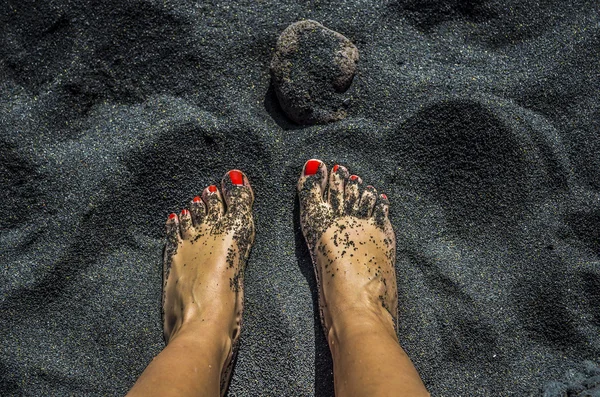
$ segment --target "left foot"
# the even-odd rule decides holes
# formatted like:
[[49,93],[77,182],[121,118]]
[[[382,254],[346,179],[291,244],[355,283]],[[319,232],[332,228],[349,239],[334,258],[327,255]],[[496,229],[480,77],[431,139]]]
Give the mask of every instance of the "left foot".
[[196,197],[191,201],[189,210],[185,209],[179,215],[171,214],[166,224],[167,236],[164,258],[163,315],[164,335],[167,343],[176,338],[183,326],[210,327],[218,334],[222,334],[229,352],[222,371],[221,394],[226,390],[241,328],[243,305],[243,286],[244,270],[254,238],[254,226],[252,214],[252,207],[254,196],[247,177],[241,171],[231,170],[223,178],[220,190],[214,185],[205,188],[201,197]]

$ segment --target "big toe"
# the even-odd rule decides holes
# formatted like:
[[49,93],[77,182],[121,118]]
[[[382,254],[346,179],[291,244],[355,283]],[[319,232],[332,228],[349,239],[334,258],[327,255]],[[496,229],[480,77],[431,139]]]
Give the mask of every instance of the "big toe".
[[227,213],[232,216],[242,215],[251,211],[254,199],[253,191],[246,175],[242,171],[236,170],[231,170],[225,174],[221,182],[221,186],[227,207]]
[[302,211],[310,210],[310,207],[319,206],[324,202],[323,197],[323,193],[326,186],[327,176],[327,170],[326,166],[322,161],[315,159],[311,159],[305,163],[302,174],[299,179],[297,186]]

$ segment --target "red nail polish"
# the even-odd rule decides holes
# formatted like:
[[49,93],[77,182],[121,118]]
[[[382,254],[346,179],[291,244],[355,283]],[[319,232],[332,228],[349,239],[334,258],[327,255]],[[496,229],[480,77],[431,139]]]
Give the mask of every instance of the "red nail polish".
[[208,188],[209,192],[213,193],[217,192],[217,187],[214,185],[210,185]]
[[354,180],[353,181],[358,179],[358,176],[356,175],[351,175],[350,178],[350,180]]
[[189,213],[187,209],[183,209],[181,212],[182,216],[185,216],[189,214],[187,213]]
[[333,168],[333,172],[337,172],[339,168],[339,165],[335,165]]
[[193,199],[193,202],[197,203],[201,201],[199,200],[201,200],[199,196],[195,196]]
[[229,176],[231,181],[234,186],[242,186],[244,185],[243,176],[241,172],[236,170],[233,170],[229,172]]
[[387,195],[383,194],[382,195],[381,193],[381,197],[385,200],[389,199],[387,197]]
[[175,213],[171,213],[169,216],[170,221],[171,220],[176,218],[176,214]]
[[322,163],[318,160],[311,160],[306,163],[304,171],[304,176],[308,176],[316,174],[321,164]]
[[371,185],[369,185],[365,188],[369,189],[373,189],[375,188]]

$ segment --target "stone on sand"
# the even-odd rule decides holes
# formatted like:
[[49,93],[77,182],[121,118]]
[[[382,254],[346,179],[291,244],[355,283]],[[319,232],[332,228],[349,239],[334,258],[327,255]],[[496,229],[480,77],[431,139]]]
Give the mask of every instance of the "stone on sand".
[[358,58],[358,50],[351,41],[339,33],[327,28],[315,21],[304,20],[292,24],[283,31],[278,40],[271,64],[271,73],[275,91],[282,109],[290,119],[299,124],[316,124],[336,121],[346,117],[349,100],[347,93],[355,75]]

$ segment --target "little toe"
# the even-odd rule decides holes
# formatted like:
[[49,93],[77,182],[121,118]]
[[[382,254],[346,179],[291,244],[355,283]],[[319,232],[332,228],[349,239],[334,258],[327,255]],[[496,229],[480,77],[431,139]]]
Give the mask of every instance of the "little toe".
[[227,208],[227,214],[237,215],[250,212],[254,201],[254,194],[248,179],[244,173],[238,170],[231,170],[222,177],[221,185]]
[[327,170],[325,165],[321,160],[311,159],[306,162],[303,169],[303,172],[298,182],[297,186],[299,198],[302,209],[307,209],[313,206],[317,206],[323,204],[323,193],[326,185],[327,177]]
[[204,203],[202,199],[196,195],[190,203],[190,212],[192,220],[194,226],[200,225],[203,221],[206,214],[206,208]]
[[366,218],[371,216],[375,205],[377,200],[377,191],[373,186],[369,185],[365,189],[361,197],[358,207],[357,215],[362,218]]
[[186,209],[183,209],[180,214],[179,217],[180,232],[183,239],[189,239],[192,233],[193,225],[192,220],[190,212]]
[[329,188],[328,199],[334,215],[338,217],[343,215],[345,210],[344,199],[344,188],[349,175],[348,171],[344,166],[335,165],[332,169],[329,177],[328,190]]
[[181,241],[180,226],[178,218],[175,213],[171,213],[168,217],[166,224],[166,253],[170,253],[176,251],[177,247]]
[[376,204],[373,211],[373,218],[376,224],[380,227],[384,229],[390,222],[388,217],[389,213],[389,202],[388,197],[384,194],[380,194]]
[[211,185],[203,190],[202,197],[206,205],[206,215],[204,219],[207,224],[215,224],[220,219],[224,212],[224,206],[221,194],[218,189],[216,185]]
[[348,180],[345,187],[345,213],[348,215],[355,215],[358,210],[358,207],[360,195],[360,187],[362,183],[362,179],[356,175],[351,175]]

